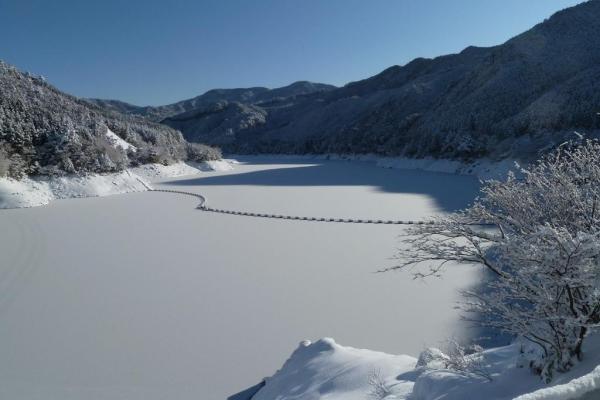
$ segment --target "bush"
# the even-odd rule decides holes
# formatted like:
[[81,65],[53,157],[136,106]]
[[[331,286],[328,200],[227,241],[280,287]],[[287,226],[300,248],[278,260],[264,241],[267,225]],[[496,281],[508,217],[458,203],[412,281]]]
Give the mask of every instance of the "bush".
[[22,178],[28,174],[29,168],[25,159],[19,154],[10,152],[11,146],[7,145],[3,145],[0,141],[0,177],[10,177],[16,179]]
[[210,147],[202,144],[196,143],[187,143],[187,160],[196,162],[200,162],[220,159],[222,155],[220,150],[216,148]]
[[382,400],[389,396],[393,393],[392,388],[384,379],[380,370],[377,369],[370,371],[367,382],[370,388],[368,395],[373,400]]
[[444,352],[436,348],[428,348],[420,354],[416,365],[416,369],[449,370],[461,376],[482,378],[490,382],[493,380],[488,367],[485,362],[482,348],[476,345],[464,346],[454,339],[449,339],[446,344],[446,347]]

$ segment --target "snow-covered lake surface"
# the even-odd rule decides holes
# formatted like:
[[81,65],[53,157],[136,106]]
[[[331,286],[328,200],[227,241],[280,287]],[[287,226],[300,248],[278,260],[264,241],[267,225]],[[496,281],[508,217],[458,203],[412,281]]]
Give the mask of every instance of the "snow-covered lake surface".
[[[392,266],[401,226],[304,222],[243,217],[196,211],[193,197],[145,192],[98,198],[60,200],[41,208],[0,210],[0,399],[103,399],[223,399],[273,374],[302,340],[330,336],[343,345],[416,356],[426,345],[437,345],[448,336],[463,334],[454,305],[458,289],[475,284],[479,273],[470,267],[452,267],[442,280],[414,281],[409,272],[374,274],[376,269]],[[474,177],[378,168],[366,162],[315,161],[269,158],[247,158],[233,170],[168,180],[154,187],[191,191],[206,195],[209,205],[222,208],[306,216],[419,219],[466,206],[476,196],[479,184]]]

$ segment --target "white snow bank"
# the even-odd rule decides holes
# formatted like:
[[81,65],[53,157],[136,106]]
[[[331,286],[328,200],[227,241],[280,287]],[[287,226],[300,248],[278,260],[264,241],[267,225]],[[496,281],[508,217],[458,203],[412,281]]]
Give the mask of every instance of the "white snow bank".
[[568,383],[538,390],[534,392],[517,397],[515,400],[568,400],[577,399],[587,394],[595,394],[595,397],[589,397],[589,399],[600,398],[600,365],[591,372],[579,378],[574,379]]
[[480,364],[492,378],[491,382],[480,376],[461,373],[445,369],[435,356],[444,356],[438,349],[427,349],[418,360],[408,356],[397,356],[340,346],[331,339],[322,339],[314,343],[303,342],[273,377],[266,379],[266,383],[252,399],[257,400],[341,399],[410,400],[510,400],[573,400],[581,398],[587,400],[599,398],[593,395],[600,394],[600,337],[595,335],[588,339],[586,358],[567,373],[557,375],[550,385],[545,384],[527,368],[521,351],[523,344],[517,342],[511,345],[487,350],[474,356],[481,360]]
[[[206,161],[200,164],[204,166],[204,168],[208,168],[208,170],[215,171],[225,171],[232,170],[234,165],[239,163],[235,160],[227,159],[224,159],[220,160]],[[202,169],[205,170],[207,169]]]
[[481,357],[481,364],[484,370],[494,379],[490,382],[483,378],[478,376],[460,373],[435,366],[431,368],[422,368],[415,380],[412,395],[414,399],[425,400],[441,399],[450,400],[482,399],[493,400],[507,400],[536,389],[542,386],[541,380],[530,372],[528,368],[518,368],[520,357],[520,344],[515,344],[508,346],[496,348],[485,351],[480,355],[467,357]]
[[148,164],[133,168],[130,170],[135,174],[150,181],[189,175],[194,175],[208,171],[224,171],[231,170],[232,168],[231,162],[224,160],[218,160],[214,161],[208,161],[200,163],[186,162],[180,162],[170,165],[152,164]]
[[47,182],[26,178],[22,180],[16,180],[8,178],[0,178],[0,209],[32,207],[47,204],[55,198],[51,191]]
[[395,377],[413,369],[416,363],[416,359],[409,356],[394,356],[383,353],[341,346],[335,343],[333,339],[325,338],[313,343],[309,341],[302,342],[280,370],[272,377],[266,379],[265,386],[253,396],[251,400],[271,400],[275,399],[298,400],[314,400],[318,399],[339,400],[367,400],[375,388],[368,380],[380,382],[382,387],[389,385],[394,385],[394,392],[409,392],[412,385],[409,381],[407,385]]
[[112,131],[107,127],[107,129],[106,136],[108,140],[114,147],[119,148],[120,148],[126,151],[129,150],[136,152],[137,148],[120,137]]
[[97,175],[53,177],[54,178],[40,177],[27,178],[18,181],[10,178],[0,178],[0,208],[18,208],[38,206],[48,204],[51,200],[68,198],[105,196],[115,194],[131,192],[144,191],[149,187],[141,178],[126,171],[120,173]]
[[227,170],[232,168],[229,162],[223,160],[200,163],[186,163],[182,162],[167,166],[156,164],[145,165],[117,173],[80,176],[48,177],[30,177],[20,180],[16,180],[8,178],[0,178],[0,209],[33,207],[47,204],[51,201],[57,199],[104,196],[123,193],[145,191],[152,188],[149,182],[165,178],[199,174],[204,171],[220,171]]

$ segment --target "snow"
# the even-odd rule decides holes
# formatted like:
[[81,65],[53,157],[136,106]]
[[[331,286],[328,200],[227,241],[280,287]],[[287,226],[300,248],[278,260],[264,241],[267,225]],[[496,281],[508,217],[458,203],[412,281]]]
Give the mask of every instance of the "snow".
[[[565,384],[553,386],[552,387],[540,389],[534,392],[517,397],[515,400],[569,400],[576,399],[588,394],[595,394],[600,399],[600,365],[591,372],[573,380]],[[589,397],[590,400],[593,398]]]
[[56,199],[105,196],[117,194],[145,191],[152,188],[149,182],[154,180],[191,175],[195,175],[209,171],[226,171],[232,168],[229,162],[225,160],[219,160],[200,163],[189,163],[181,162],[166,166],[159,164],[150,164],[137,167],[117,173],[80,176],[44,177],[31,177],[20,180],[16,180],[8,178],[0,178],[0,209],[15,208],[24,208],[45,205]]
[[[31,207],[45,205],[56,199],[102,196],[148,190],[150,181],[198,174],[209,171],[229,171],[239,162],[235,159],[224,159],[199,163],[189,162],[179,162],[171,165],[149,164],[132,168],[122,173],[82,176],[69,176],[57,178],[31,177],[19,181],[8,178],[0,178],[0,209]],[[515,160],[494,161],[483,159],[467,164],[452,160],[434,159],[389,158],[372,155],[311,155],[307,156],[276,156],[283,160],[313,160],[318,161],[327,160],[366,161],[383,168],[387,168],[467,175],[473,175],[483,180],[501,178],[510,170],[515,168]],[[136,151],[135,147],[119,137],[107,127],[107,136],[115,146]]]
[[[333,160],[360,161],[373,163],[379,167],[408,170],[417,170],[442,173],[475,176],[481,180],[498,179],[502,179],[506,177],[509,171],[516,169],[517,159],[510,159],[494,160],[486,158],[482,158],[469,162],[447,159],[440,159],[428,157],[424,158],[392,157],[388,157],[372,154],[316,154],[314,155],[277,155],[280,159],[325,160]],[[232,155],[231,157],[237,158],[241,156]]]
[[501,179],[505,178],[508,172],[515,169],[515,160],[507,159],[499,161],[495,161],[483,158],[473,162],[467,163],[451,160],[427,158],[418,159],[404,158],[392,158],[378,157],[375,161],[378,166],[389,168],[406,169],[412,169],[435,172],[453,173],[464,175],[472,175],[477,177],[482,180],[495,179]]
[[106,136],[109,142],[116,148],[120,148],[125,151],[129,150],[133,152],[137,152],[137,148],[120,137],[115,133],[112,131],[107,127],[107,129]]
[[[401,227],[309,223],[228,216],[196,211],[195,200],[164,193],[131,193],[123,196],[56,201],[45,207],[0,211],[0,274],[0,309],[4,325],[0,351],[6,361],[0,364],[0,398],[53,400],[106,399],[155,400],[164,398],[222,400],[271,376],[253,399],[370,399],[373,388],[368,379],[375,374],[392,393],[385,400],[498,400],[518,398],[522,400],[572,399],[599,391],[600,338],[594,337],[586,343],[584,362],[546,386],[521,365],[518,344],[488,350],[484,353],[494,378],[493,383],[443,370],[423,358],[418,368],[416,356],[427,346],[438,346],[446,337],[467,335],[453,307],[458,290],[472,287],[481,278],[471,267],[451,266],[443,280],[414,281],[409,273],[372,274],[378,267],[389,266]],[[56,182],[0,180],[0,199],[24,204],[48,202],[62,195],[103,195],[130,185],[141,192],[149,181],[155,187],[197,192],[225,208],[304,215],[380,217],[419,219],[463,207],[477,195],[477,181],[471,177],[420,171],[376,168],[375,163],[259,157],[244,157],[232,171],[229,162],[208,163],[215,170],[200,173],[202,166],[146,166],[111,177],[62,178]],[[303,342],[282,367],[283,359],[301,339],[331,336],[354,346],[378,349],[386,353],[342,346],[330,339]],[[171,178],[189,172],[194,175]]]
[[[426,349],[417,360],[408,356],[397,356],[342,346],[328,338],[319,340],[315,343],[303,342],[279,370],[271,377],[265,379],[265,384],[251,400],[341,399],[361,400],[370,398],[392,400],[476,400],[480,399],[497,400],[573,400],[588,394],[600,394],[600,356],[597,352],[599,337],[594,335],[591,339],[589,358],[578,365],[570,373],[559,374],[551,384],[545,385],[525,367],[519,368],[523,363],[520,342],[482,352],[485,365],[493,377],[493,381],[489,382],[479,377],[467,376],[442,368],[436,361],[427,362],[431,354],[442,354],[438,349]],[[373,385],[369,378],[375,372],[387,390],[387,396],[373,397]]]
[[148,184],[126,170],[119,173],[98,175],[78,176],[69,176],[49,178],[45,177],[27,178],[18,181],[10,178],[0,178],[0,208],[21,208],[45,205],[53,200],[69,198],[105,196],[116,194],[147,190]]
[[316,400],[325,398],[329,400],[364,400],[369,398],[370,393],[373,389],[369,383],[369,376],[377,375],[384,385],[394,385],[394,393],[408,393],[412,384],[398,383],[396,377],[414,369],[416,358],[408,356],[393,356],[385,353],[340,346],[332,338],[324,338],[313,343],[304,340],[283,366],[273,377],[266,379],[266,384],[251,400],[261,400],[285,399],[290,400]]
[[131,171],[135,174],[143,178],[151,181],[155,180],[185,176],[190,175],[195,175],[203,172],[212,171],[227,171],[233,169],[231,160],[217,160],[215,161],[208,161],[200,163],[188,162],[180,162],[165,166],[160,164],[148,164],[132,168]]
[[32,207],[47,204],[55,198],[51,191],[47,182],[27,178],[22,180],[17,180],[9,178],[0,178],[0,209]]
[[[123,398],[129,400],[189,399],[224,400],[274,374],[302,339],[333,337],[341,344],[416,357],[424,347],[437,345],[448,336],[466,334],[454,306],[458,290],[470,288],[480,279],[476,269],[466,266],[450,267],[443,280],[414,281],[410,273],[373,274],[374,270],[391,265],[403,226],[331,224],[242,217],[197,211],[197,199],[160,192],[137,192],[114,196],[53,201],[48,206],[0,211],[0,311],[3,323],[0,344],[0,399],[103,400]],[[379,168],[372,163],[359,162],[246,157],[230,171],[210,171],[179,178],[165,178],[151,183],[154,188],[181,190],[206,195],[209,204],[223,208],[283,214],[365,218],[419,219],[463,207],[476,196],[479,184],[474,177]]]

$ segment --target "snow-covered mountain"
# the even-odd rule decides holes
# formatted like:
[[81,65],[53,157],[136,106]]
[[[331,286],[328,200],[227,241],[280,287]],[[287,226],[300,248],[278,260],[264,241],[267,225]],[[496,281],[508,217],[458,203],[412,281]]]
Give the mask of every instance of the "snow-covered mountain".
[[372,77],[337,88],[329,85],[301,81],[275,90],[262,87],[212,90],[194,98],[163,106],[141,107],[114,100],[87,99],[104,112],[131,114],[180,130],[188,141],[218,145],[228,152],[247,153],[326,153],[359,154],[373,153],[388,156],[426,157],[472,159],[486,156],[498,159],[511,158],[535,158],[542,151],[564,141],[576,130],[597,137],[600,132],[600,34],[600,0],[592,0],[559,12],[530,30],[500,45],[486,48],[469,47],[459,53],[430,59],[418,58],[403,66],[393,66]]
[[305,81],[299,81],[283,87],[272,89],[261,87],[226,89],[214,89],[193,98],[167,105],[154,107],[150,106],[140,107],[116,100],[87,99],[91,102],[102,107],[126,113],[144,116],[156,122],[181,114],[212,107],[217,103],[230,102],[246,104],[253,104],[264,103],[280,99],[304,95],[317,92],[333,90],[336,86]]
[[418,58],[403,66],[393,66],[372,77],[337,89],[308,92],[290,97],[284,95],[261,102],[263,89],[245,89],[230,97],[219,91],[210,92],[198,98],[168,106],[171,113],[180,108],[184,113],[169,116],[163,122],[182,131],[186,138],[220,145],[229,152],[336,153],[369,153],[423,157],[471,158],[490,156],[499,158],[536,156],[539,151],[562,141],[575,130],[592,133],[600,128],[600,25],[600,0],[592,0],[560,12],[528,31],[500,45],[487,48],[469,47],[459,53],[430,59]]
[[169,127],[140,117],[122,114],[117,111],[93,105],[88,102],[62,92],[45,82],[43,78],[19,71],[14,67],[0,61],[0,176],[20,178],[26,175],[54,175],[111,172],[119,171],[128,166],[156,162],[167,164],[180,160],[191,159],[198,161],[220,158],[220,154],[217,150],[198,144],[192,145],[186,142],[181,133]]

